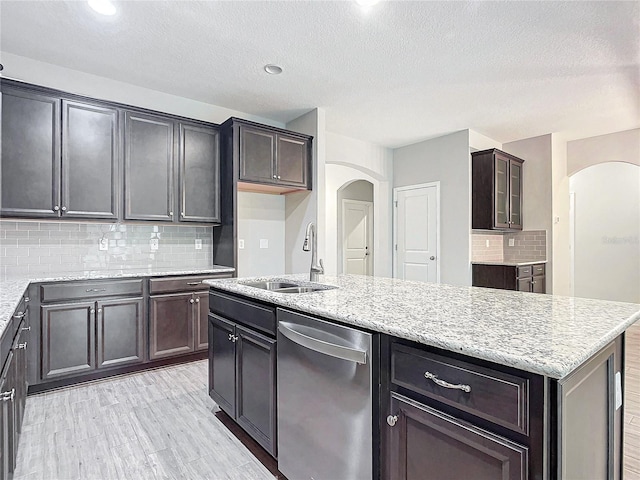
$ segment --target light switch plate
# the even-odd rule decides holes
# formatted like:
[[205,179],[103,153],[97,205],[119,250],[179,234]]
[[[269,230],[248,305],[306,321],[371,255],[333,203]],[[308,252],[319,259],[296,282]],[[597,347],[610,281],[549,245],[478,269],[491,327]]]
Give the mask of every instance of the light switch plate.
[[260,239],[260,248],[263,249],[267,249],[268,247],[268,239]]
[[101,238],[99,241],[99,250],[102,251],[107,251],[108,249],[108,239],[104,238]]
[[490,241],[488,240],[487,239],[485,244],[487,248],[490,247]]
[[195,239],[195,249],[197,250],[201,250],[202,248],[202,239]]
[[239,249],[243,249],[245,248],[244,239],[239,239],[238,242],[238,247]]
[[150,240],[150,249],[153,251],[158,250],[159,246],[159,242],[158,239],[154,238]]

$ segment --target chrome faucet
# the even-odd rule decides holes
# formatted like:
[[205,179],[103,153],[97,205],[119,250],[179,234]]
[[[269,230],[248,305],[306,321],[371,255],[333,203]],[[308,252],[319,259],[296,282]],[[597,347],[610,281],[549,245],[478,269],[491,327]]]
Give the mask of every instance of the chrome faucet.
[[312,255],[310,271],[310,281],[318,281],[318,276],[324,273],[324,267],[321,258],[318,265],[317,252],[317,248],[316,229],[314,223],[310,222],[307,226],[305,238],[303,246],[303,251],[311,251]]

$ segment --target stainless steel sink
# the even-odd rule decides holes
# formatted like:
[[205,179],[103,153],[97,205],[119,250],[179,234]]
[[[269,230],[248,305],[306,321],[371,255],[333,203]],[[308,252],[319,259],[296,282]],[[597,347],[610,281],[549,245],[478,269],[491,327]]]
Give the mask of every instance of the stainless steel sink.
[[239,283],[242,285],[274,292],[279,293],[297,294],[302,293],[306,293],[330,290],[338,287],[331,285],[305,282],[300,284],[295,283],[274,281],[272,282],[266,281],[264,282],[253,282]]
[[297,287],[298,285],[293,283],[281,282],[270,282],[253,282],[241,283],[242,285],[260,289],[272,291],[279,290],[284,288],[288,288]]

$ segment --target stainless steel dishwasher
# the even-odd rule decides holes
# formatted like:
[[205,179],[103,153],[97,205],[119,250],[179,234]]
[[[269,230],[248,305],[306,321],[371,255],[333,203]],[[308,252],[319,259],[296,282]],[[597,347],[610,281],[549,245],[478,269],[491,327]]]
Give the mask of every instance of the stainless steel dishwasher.
[[278,308],[277,378],[278,416],[278,469],[290,480],[371,480],[373,476],[372,455],[373,407],[375,370],[372,366],[372,353],[375,347],[374,335]]

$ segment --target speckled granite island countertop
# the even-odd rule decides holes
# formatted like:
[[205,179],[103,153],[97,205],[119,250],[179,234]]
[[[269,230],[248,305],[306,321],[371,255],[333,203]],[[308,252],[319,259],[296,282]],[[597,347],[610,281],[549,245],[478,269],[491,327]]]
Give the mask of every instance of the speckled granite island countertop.
[[75,272],[64,272],[45,274],[38,276],[6,279],[0,280],[0,336],[6,327],[26,290],[31,283],[38,283],[63,281],[128,278],[179,275],[200,275],[224,273],[233,273],[236,269],[229,267],[212,265],[202,268],[169,269],[153,268],[143,268],[116,270],[90,270]]
[[321,276],[321,283],[336,285],[337,289],[301,294],[278,293],[242,285],[250,281],[309,280],[307,275],[213,280],[205,282],[216,289],[236,293],[281,306],[458,353],[558,379],[562,379],[640,319],[640,304],[635,304],[483,288],[420,283],[387,278],[347,275],[335,277]]

